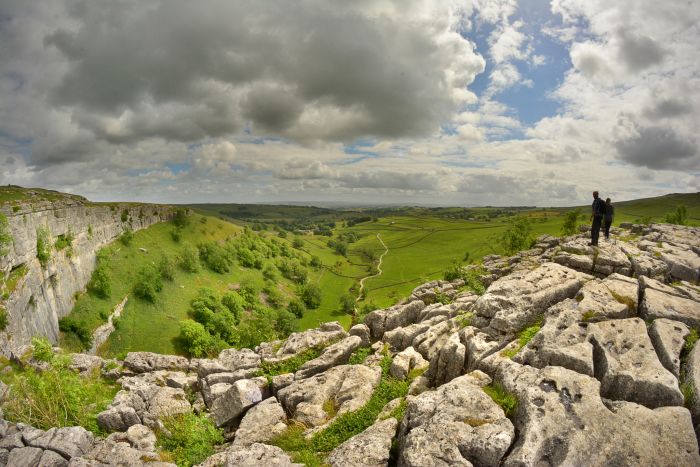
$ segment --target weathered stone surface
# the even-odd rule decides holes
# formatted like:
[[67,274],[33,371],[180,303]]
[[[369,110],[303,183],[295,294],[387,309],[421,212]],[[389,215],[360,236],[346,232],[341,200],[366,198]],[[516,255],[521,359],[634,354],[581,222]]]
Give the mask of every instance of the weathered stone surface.
[[324,346],[348,336],[341,325],[337,322],[324,323],[318,328],[308,330],[301,332],[293,333],[282,343],[278,346],[273,343],[265,344],[261,344],[257,350],[264,360],[269,361],[282,361],[310,348],[318,346]]
[[191,390],[196,386],[197,382],[197,375],[188,375],[183,372],[169,372],[165,379],[165,384],[169,387],[179,389],[186,391]]
[[540,465],[584,465],[597,466],[620,465],[698,465],[700,461],[697,443],[688,411],[681,407],[661,407],[653,410],[637,404],[619,401],[604,403],[600,396],[600,383],[594,378],[559,367],[535,368],[502,361],[497,375],[505,389],[516,394],[519,404],[515,424],[519,434],[516,444],[503,462],[503,466]]
[[493,340],[489,335],[482,332],[476,332],[476,328],[468,327],[460,332],[463,337],[459,339],[466,342],[466,348],[465,367],[468,371],[472,371],[478,369],[479,363],[482,359],[488,356],[498,348],[499,343]]
[[362,323],[353,326],[348,330],[348,335],[353,336],[357,336],[361,338],[361,346],[369,346],[371,342],[370,337],[370,332],[369,328],[366,324]]
[[24,447],[22,448],[14,449],[9,452],[8,461],[7,465],[14,467],[35,467],[39,466],[39,462],[41,459],[44,451],[42,449],[34,447]]
[[612,319],[633,317],[637,315],[639,289],[637,280],[614,273],[602,280],[594,280],[585,284],[575,297],[578,304],[577,309],[591,317]]
[[70,368],[80,372],[86,372],[100,369],[104,363],[103,359],[97,356],[79,353],[77,354],[72,354]]
[[235,434],[233,446],[247,446],[257,443],[264,443],[279,435],[287,429],[286,416],[283,408],[275,398],[269,398],[252,407],[244,416]]
[[403,350],[412,345],[412,344],[416,337],[424,333],[433,326],[445,320],[447,318],[443,316],[438,316],[419,323],[410,324],[410,325],[404,327],[400,327],[384,333],[382,340],[390,345],[394,350]]
[[434,386],[438,386],[450,381],[456,377],[460,376],[465,365],[466,352],[466,348],[460,341],[459,333],[455,331],[447,340],[430,362],[430,365],[426,375],[431,381]]
[[638,318],[593,323],[588,327],[594,349],[595,375],[601,382],[601,396],[611,399],[636,402],[651,408],[683,404],[683,397],[679,390],[676,378],[661,365],[648,335],[645,322]]
[[259,367],[261,360],[261,356],[249,349],[234,349],[232,348],[221,351],[218,357],[214,360],[202,359],[192,362],[192,369],[197,372],[198,376],[202,378],[215,373],[235,373],[241,370],[247,370]]
[[497,466],[508,449],[514,437],[514,429],[512,423],[505,416],[501,408],[481,389],[481,385],[488,382],[489,378],[478,371],[474,374],[464,375],[432,391],[425,392],[409,401],[399,432],[399,466],[468,466],[472,465]]
[[381,377],[381,369],[377,367],[369,367],[362,365],[345,365],[332,368],[325,372],[307,379],[296,381],[277,392],[278,399],[292,418],[310,427],[320,426],[332,419],[322,406],[328,401],[332,401],[337,408],[337,415],[361,408],[369,400],[375,387],[379,384]]
[[450,338],[454,332],[459,331],[459,325],[453,320],[446,320],[432,326],[416,337],[413,341],[412,345],[426,360],[431,361]]
[[126,441],[120,441],[113,438],[113,434],[107,439],[99,441],[90,452],[80,457],[71,459],[68,467],[99,467],[110,466],[133,467],[139,466],[158,467],[175,467],[175,464],[160,462],[157,454],[153,452],[142,451],[133,447]]
[[595,247],[588,245],[589,239],[578,237],[567,241],[561,245],[561,251],[553,257],[553,261],[579,271],[598,276],[606,276],[615,273],[627,276],[631,274],[632,266],[630,261],[627,255],[616,242],[611,242],[603,240]]
[[259,443],[255,443],[250,446],[244,447],[235,447],[228,450],[226,456],[226,467],[258,467],[265,466],[288,467],[303,467],[303,465],[293,463],[288,455],[279,447]]
[[63,457],[59,454],[55,452],[50,450],[43,451],[43,453],[38,463],[39,467],[64,467],[68,465],[68,461]]
[[187,371],[189,366],[189,362],[187,358],[173,355],[164,355],[148,352],[129,352],[124,361],[124,366],[130,370],[136,373],[152,372],[158,370],[164,370]]
[[283,388],[289,386],[294,380],[294,373],[284,373],[286,374],[277,375],[272,377],[272,392],[276,397],[277,392]]
[[403,305],[399,305],[386,309],[373,311],[366,316],[364,322],[370,329],[372,339],[380,339],[384,333],[399,327],[404,327],[417,321],[420,311],[425,307],[425,303],[420,300],[414,300],[407,304]]
[[156,436],[152,430],[146,426],[141,424],[129,427],[126,433],[129,443],[137,450],[149,452],[155,452]]
[[121,405],[109,408],[97,415],[97,423],[104,431],[108,432],[125,431],[132,425],[140,424],[141,421],[135,409],[130,406]]
[[644,297],[640,306],[640,316],[647,320],[651,320],[661,318],[666,318],[684,323],[691,327],[700,327],[700,303],[680,296],[667,294],[651,288],[644,289]]
[[424,369],[428,367],[429,363],[412,347],[408,347],[394,356],[390,369],[390,374],[396,378],[402,380],[406,379],[410,371],[414,369]]
[[398,421],[392,417],[385,420],[377,422],[363,432],[349,439],[334,449],[327,458],[327,462],[333,467],[386,467],[388,463],[392,441],[398,425]]
[[203,399],[207,407],[211,407],[215,401],[217,399],[232,387],[232,383],[216,383],[211,385],[204,380],[201,381]]
[[689,333],[688,327],[683,323],[666,319],[658,319],[654,321],[649,329],[649,335],[653,344],[660,361],[664,366],[668,370],[678,378],[680,370],[680,354],[683,348],[685,342],[685,338]]
[[187,413],[192,411],[192,407],[186,397],[185,392],[181,389],[166,387],[161,387],[148,399],[147,410],[141,414],[142,424],[152,427],[158,426],[158,421],[164,418],[179,414]]
[[54,451],[66,458],[77,457],[86,453],[91,450],[94,442],[94,435],[83,428],[75,425],[74,427],[52,428],[47,431],[41,436],[31,441],[30,446]]
[[473,309],[478,315],[491,318],[490,327],[502,333],[516,332],[535,320],[537,316],[542,314],[552,305],[567,298],[571,298],[576,295],[587,279],[586,275],[555,263],[546,263],[534,270],[518,272],[500,279],[492,284],[484,295],[475,302]]
[[223,394],[215,400],[211,407],[210,412],[217,426],[224,426],[233,422],[241,416],[251,407],[263,400],[263,393],[258,382],[251,380],[238,380]]
[[304,363],[295,375],[295,379],[304,379],[324,371],[330,368],[338,365],[347,363],[350,356],[362,343],[362,339],[358,336],[350,336],[325,348],[320,356]]
[[693,282],[697,282],[700,278],[700,256],[694,251],[686,247],[688,246],[680,247],[665,243],[662,248],[656,250],[660,255],[660,259],[668,265],[669,269],[669,273],[672,278]]
[[691,388],[691,391],[694,396],[689,402],[689,406],[693,419],[696,423],[700,423],[700,345],[696,343],[691,351],[686,364],[685,376],[683,382]]

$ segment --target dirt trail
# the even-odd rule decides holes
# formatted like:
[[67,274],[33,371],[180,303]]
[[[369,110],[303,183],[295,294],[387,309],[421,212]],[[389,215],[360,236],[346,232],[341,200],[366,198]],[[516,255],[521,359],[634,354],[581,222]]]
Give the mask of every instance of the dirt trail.
[[384,272],[381,267],[384,256],[389,252],[389,248],[386,245],[381,238],[379,233],[377,233],[376,236],[379,241],[386,250],[380,255],[379,260],[377,267],[377,273],[363,278],[360,281],[360,287],[358,296],[356,299],[356,303],[360,301],[363,297],[364,284],[365,280],[371,278],[379,276]]

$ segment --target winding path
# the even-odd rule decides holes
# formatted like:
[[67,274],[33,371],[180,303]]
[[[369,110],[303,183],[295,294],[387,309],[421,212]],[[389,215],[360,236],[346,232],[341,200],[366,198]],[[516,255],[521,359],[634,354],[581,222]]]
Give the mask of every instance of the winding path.
[[381,238],[379,233],[377,233],[376,236],[379,241],[386,250],[380,255],[379,260],[377,267],[378,272],[372,275],[364,277],[360,280],[360,287],[358,296],[355,302],[359,302],[363,297],[364,284],[365,280],[371,278],[380,276],[384,272],[381,268],[382,262],[385,255],[389,252],[389,248],[386,245]]

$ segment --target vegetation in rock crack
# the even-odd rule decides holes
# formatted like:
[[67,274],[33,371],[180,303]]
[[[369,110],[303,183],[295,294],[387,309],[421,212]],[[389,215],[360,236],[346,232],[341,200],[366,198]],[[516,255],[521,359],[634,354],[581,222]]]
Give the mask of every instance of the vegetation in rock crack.
[[24,369],[14,368],[10,371],[3,370],[0,379],[9,386],[12,396],[5,400],[2,407],[7,419],[16,423],[21,422],[45,430],[54,427],[62,427],[79,425],[97,434],[102,434],[96,422],[96,415],[104,410],[113,399],[118,389],[114,384],[101,378],[98,372],[83,376],[68,367],[70,363],[70,357],[63,355],[54,355],[49,346],[35,342],[34,356],[49,361],[47,369],[39,372],[30,367]]
[[521,349],[527,345],[530,341],[541,329],[542,322],[540,319],[537,323],[531,326],[527,327],[518,333],[518,343],[517,347],[508,350],[504,350],[501,355],[507,358],[511,358],[517,354]]
[[37,252],[36,256],[43,267],[45,267],[50,259],[51,253],[50,234],[48,228],[44,227],[39,227],[36,232],[36,248]]
[[[303,462],[309,465],[323,465],[323,458],[336,447],[357,434],[361,433],[373,424],[384,406],[392,400],[405,397],[408,391],[410,380],[402,381],[396,379],[389,375],[389,369],[391,365],[391,356],[387,355],[381,360],[382,374],[381,381],[373,393],[369,401],[361,408],[355,411],[345,413],[337,417],[324,429],[318,432],[308,439],[303,436],[304,427],[292,422],[285,432],[270,442],[280,447],[291,454],[294,462]],[[397,415],[403,415],[400,407],[395,411]]]
[[473,319],[475,315],[474,312],[467,312],[457,315],[455,318],[456,323],[458,324],[460,328],[463,328],[471,325]]
[[687,374],[688,369],[687,364],[688,359],[696,344],[700,338],[700,333],[698,328],[691,328],[689,333],[686,337],[680,356],[680,389],[684,397],[685,406],[690,409],[694,404],[697,396],[695,392],[696,389]]
[[488,272],[480,266],[468,266],[464,267],[461,263],[454,263],[444,274],[442,279],[452,281],[457,279],[461,279],[465,282],[463,286],[460,287],[459,291],[470,291],[478,295],[485,293],[485,287],[480,278]]
[[9,274],[5,280],[5,289],[2,298],[7,299],[15,291],[18,284],[21,279],[27,275],[28,269],[26,264],[21,264],[11,270]]
[[74,239],[73,233],[69,230],[64,234],[58,235],[54,244],[54,248],[58,251],[60,251],[66,248],[70,248]]
[[486,394],[490,396],[494,402],[498,404],[503,410],[506,416],[510,418],[514,415],[517,409],[518,401],[515,395],[505,390],[503,386],[497,383],[492,383],[482,388]]
[[189,467],[200,463],[215,452],[215,446],[224,443],[223,430],[216,427],[213,421],[205,414],[184,413],[163,419],[164,430],[157,431],[157,445],[162,449],[161,456],[163,460],[175,463],[179,466]]
[[367,358],[372,352],[372,349],[369,347],[359,347],[349,356],[348,364],[354,365],[355,364],[363,364]]
[[303,364],[320,356],[325,346],[315,346],[298,353],[292,357],[278,362],[273,362],[263,361],[260,366],[260,371],[258,372],[258,376],[265,376],[269,378],[282,374],[289,373],[294,373],[300,369]]
[[626,296],[619,294],[614,291],[610,290],[610,292],[614,299],[619,303],[626,305],[628,311],[632,314],[636,314],[636,301],[634,298]]
[[9,224],[7,218],[4,214],[0,212],[0,257],[4,256],[9,252],[9,248],[13,240],[9,230]]
[[4,305],[0,304],[0,331],[4,331],[7,327],[9,324],[9,319],[7,311]]

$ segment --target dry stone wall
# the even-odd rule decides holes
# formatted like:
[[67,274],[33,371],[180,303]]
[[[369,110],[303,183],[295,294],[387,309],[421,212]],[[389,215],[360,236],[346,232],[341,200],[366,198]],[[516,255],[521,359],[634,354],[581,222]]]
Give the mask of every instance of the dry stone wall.
[[[101,205],[68,198],[53,202],[46,200],[20,204],[0,206],[0,210],[7,217],[13,242],[7,255],[0,257],[0,269],[7,278],[13,271],[26,271],[17,281],[13,290],[4,290],[1,306],[5,308],[8,315],[9,323],[4,332],[0,332],[0,352],[6,356],[30,343],[33,336],[43,336],[55,343],[58,338],[58,320],[70,312],[74,303],[74,294],[85,289],[95,267],[96,252],[103,246],[113,241],[128,228],[136,231],[172,218],[173,208],[169,206],[125,204]],[[44,266],[37,257],[37,236],[40,229],[48,233],[48,242],[51,246],[50,257]],[[73,237],[71,245],[58,251],[53,247],[58,236]]]

